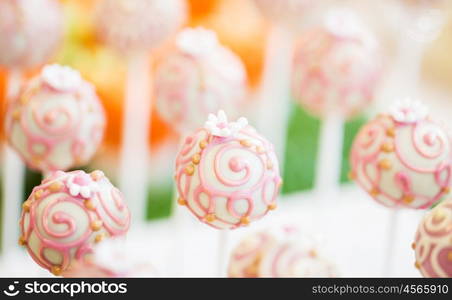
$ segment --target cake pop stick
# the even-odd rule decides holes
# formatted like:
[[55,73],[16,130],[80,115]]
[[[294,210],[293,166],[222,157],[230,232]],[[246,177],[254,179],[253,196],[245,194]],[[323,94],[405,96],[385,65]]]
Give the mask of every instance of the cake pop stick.
[[338,191],[342,157],[342,148],[344,121],[365,109],[373,99],[375,88],[379,78],[380,60],[375,41],[370,33],[364,30],[351,13],[347,11],[332,11],[325,16],[321,25],[305,31],[300,40],[295,56],[292,86],[294,95],[299,104],[311,113],[322,118],[319,150],[316,163],[315,189],[319,198],[323,200],[332,199],[331,195]]
[[[23,200],[25,167],[21,159],[13,149],[5,144],[3,156],[3,164],[2,187],[3,193],[2,197],[3,203],[2,211],[3,211],[1,228],[2,230],[2,251],[7,252],[15,247],[19,231],[16,225],[20,215],[20,205]],[[11,70],[8,76],[8,80],[6,92],[6,98],[8,103],[12,102],[18,94],[22,80],[22,73],[18,70]]]
[[[25,1],[7,0],[0,2],[0,50],[0,65],[8,69],[8,82],[6,99],[9,104],[17,98],[22,83],[23,71],[46,62],[55,51],[61,39],[63,29],[62,24],[62,11],[58,2],[54,0],[29,0]],[[2,233],[2,250],[6,252],[16,245],[16,237],[18,233],[17,224],[19,217],[19,208],[24,198],[23,194],[24,166],[15,152],[6,144],[3,151],[3,174],[2,178],[3,202],[3,222],[0,226]]]
[[[235,54],[220,44],[214,31],[200,28],[187,28],[181,31],[176,37],[174,47],[158,66],[156,74],[155,89],[157,109],[161,117],[178,131],[181,138],[179,142],[181,148],[184,143],[184,137],[189,136],[204,120],[207,114],[223,109],[231,115],[236,115],[244,103],[244,97],[246,93],[246,72],[243,64]],[[184,232],[187,225],[184,214],[179,206],[175,205],[172,217],[174,228],[176,248],[179,254],[185,245],[185,236]],[[176,263],[179,273],[184,263],[183,254],[178,256],[180,260]],[[177,191],[175,186],[174,203],[177,203]]]
[[[320,1],[293,0],[270,1],[268,0],[254,0],[256,6],[265,17],[269,18],[272,22],[266,44],[264,66],[262,78],[258,93],[259,105],[257,112],[257,128],[265,135],[274,141],[276,154],[281,161],[284,158],[286,131],[288,120],[290,104],[290,87],[292,66],[295,48],[296,34],[303,26],[307,26],[316,14],[321,6]],[[268,121],[273,119],[273,123]]]
[[[120,154],[120,160],[118,172],[119,184],[129,202],[135,222],[144,222],[147,208],[148,169],[151,159],[148,144],[151,122],[152,102],[149,52],[159,46],[166,39],[174,33],[183,22],[186,12],[185,2],[181,0],[160,1],[156,0],[101,0],[96,10],[97,31],[100,38],[107,44],[128,58],[128,67],[124,103],[122,148]],[[130,170],[134,170],[134,176],[127,176]]]

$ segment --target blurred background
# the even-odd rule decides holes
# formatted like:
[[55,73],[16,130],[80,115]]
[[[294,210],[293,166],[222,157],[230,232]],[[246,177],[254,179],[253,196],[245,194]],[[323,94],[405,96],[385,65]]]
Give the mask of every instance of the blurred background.
[[[292,222],[317,233],[325,243],[325,250],[339,266],[340,274],[346,276],[381,276],[382,255],[377,249],[383,248],[384,225],[387,211],[376,204],[349,182],[348,176],[349,168],[348,155],[353,138],[362,124],[370,117],[390,104],[405,79],[401,67],[400,38],[414,26],[426,31],[428,36],[416,47],[423,47],[416,96],[429,106],[433,114],[446,123],[451,123],[452,99],[452,6],[450,1],[386,0],[382,1],[360,0],[329,0],[324,7],[332,6],[352,9],[375,34],[383,53],[383,78],[378,87],[377,97],[370,108],[346,123],[343,149],[333,149],[343,153],[341,182],[345,185],[337,201],[344,201],[342,206],[317,207],[310,203],[319,143],[320,120],[310,115],[293,101],[290,107],[289,119],[285,127],[284,159],[280,161],[284,183],[281,194],[281,207],[270,220],[264,220],[253,229],[284,222]],[[122,139],[121,135],[123,100],[126,71],[126,59],[98,41],[93,28],[93,8],[98,0],[62,0],[65,16],[65,34],[63,43],[52,61],[71,66],[80,71],[83,77],[94,84],[107,112],[107,130],[103,144],[87,170],[102,169],[111,180],[115,182],[117,162]],[[258,93],[263,74],[266,48],[272,23],[260,13],[252,0],[188,0],[188,17],[184,26],[202,26],[215,31],[221,43],[229,48],[241,58],[246,67],[249,88],[248,103],[242,114],[253,120],[253,112],[259,105]],[[146,213],[152,232],[140,230],[133,232],[134,236],[152,235],[150,239],[159,243],[161,247],[168,244],[166,225],[172,212],[174,156],[179,140],[178,133],[160,118],[155,108],[152,112],[152,132],[148,140],[152,151]],[[419,276],[413,265],[414,259],[409,249],[410,242],[422,213],[410,211],[402,215],[399,244],[397,266],[394,276]],[[199,257],[209,256],[209,236],[213,234],[203,225],[202,229],[190,237],[206,246],[202,251],[189,250],[183,255]],[[185,259],[185,271],[177,272],[190,276],[200,276],[209,275],[211,266],[207,264],[200,266]],[[28,195],[33,187],[41,182],[40,174],[27,169],[24,195]],[[3,104],[7,80],[7,71],[0,69],[0,100]],[[167,53],[168,45],[164,44],[152,52],[157,62]],[[431,2],[440,14],[431,20],[427,13],[431,8]],[[27,71],[26,77],[32,77],[40,68]],[[156,260],[168,259],[160,252],[156,256]],[[235,236],[234,241],[245,233],[247,229]],[[421,6],[421,13],[413,6]],[[343,242],[345,236],[349,237],[348,242]]]

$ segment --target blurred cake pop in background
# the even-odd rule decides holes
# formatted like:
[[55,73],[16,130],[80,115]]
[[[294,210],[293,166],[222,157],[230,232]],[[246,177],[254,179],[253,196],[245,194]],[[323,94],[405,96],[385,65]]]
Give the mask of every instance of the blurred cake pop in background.
[[42,69],[41,73],[26,84],[17,99],[10,104],[6,114],[6,135],[10,144],[20,155],[29,167],[43,172],[68,169],[86,164],[95,153],[102,139],[106,120],[104,111],[96,94],[94,86],[82,79],[79,72],[68,67],[57,65],[48,65]]
[[341,10],[336,10],[328,13],[324,18],[321,25],[312,27],[302,32],[295,54],[292,79],[292,89],[294,97],[300,105],[315,116],[322,117],[332,112],[340,113],[345,117],[351,117],[367,108],[373,99],[380,76],[382,58],[378,48],[377,42],[371,33],[366,30],[353,13]]
[[18,242],[27,248],[28,252],[37,264],[58,276],[64,274],[74,261],[82,261],[91,255],[95,244],[100,243],[104,238],[123,236],[128,232],[130,221],[130,214],[120,191],[114,187],[101,171],[95,171],[89,174],[82,171],[74,171],[66,173],[58,170],[43,180],[41,185],[35,187],[28,199],[24,202],[20,224],[21,236]]
[[424,277],[435,277],[452,278],[452,200],[448,198],[426,214],[419,225],[416,236],[415,241],[412,245],[416,256],[416,261],[415,265],[420,271]]
[[174,50],[168,54],[158,68],[155,83],[157,107],[162,118],[169,124],[173,126],[183,133],[194,130],[204,121],[207,114],[216,112],[221,109],[231,116],[237,116],[238,112],[243,108],[246,91],[246,73],[242,62],[236,55],[220,44],[214,31],[199,28],[186,28],[177,35]]
[[113,238],[105,241],[94,246],[92,255],[88,259],[76,261],[70,267],[63,275],[67,278],[71,277],[80,278],[93,277],[97,278],[138,277],[156,277],[158,273],[156,269],[147,261],[148,254],[142,245],[129,242],[131,241],[120,238]]
[[364,126],[360,131],[355,139],[351,152],[352,178],[378,202],[383,205],[396,208],[403,207],[423,209],[429,207],[448,193],[451,183],[451,159],[450,138],[445,130],[435,121],[428,117],[427,109],[421,102],[405,100],[395,104],[388,114],[379,115]]
[[97,8],[95,17],[97,26],[97,33],[101,40],[113,48],[123,53],[131,53],[137,51],[148,50],[154,48],[159,45],[179,28],[185,18],[185,2],[182,0],[169,0],[165,1],[151,0],[101,0]]
[[229,122],[224,112],[220,110],[217,115],[210,114],[205,125],[186,138],[176,158],[176,181],[179,197],[179,204],[184,205],[202,222],[218,229],[233,229],[244,226],[263,217],[268,211],[276,208],[276,201],[281,183],[278,162],[271,143],[257,133],[255,129],[248,125],[246,118],[240,118],[235,122]]
[[22,69],[34,67],[46,62],[56,51],[63,34],[63,21],[62,10],[58,1],[52,0],[5,0],[0,2],[0,50],[0,65],[8,68],[17,69]]
[[247,236],[233,249],[229,262],[228,273],[229,277],[244,278],[269,277],[333,277],[337,276],[336,269],[334,265],[318,255],[318,246],[313,237],[299,231],[296,227],[290,226],[281,226],[283,227],[272,228],[257,232]]

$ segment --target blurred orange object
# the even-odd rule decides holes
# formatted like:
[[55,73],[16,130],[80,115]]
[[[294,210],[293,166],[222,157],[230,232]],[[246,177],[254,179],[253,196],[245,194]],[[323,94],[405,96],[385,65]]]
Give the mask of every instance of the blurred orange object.
[[204,18],[193,18],[188,25],[193,26],[202,26],[216,31],[221,42],[241,57],[246,67],[251,87],[255,87],[259,82],[262,71],[265,47],[268,30],[268,25],[250,0],[221,0],[217,5],[216,9],[212,10],[210,14],[204,16]]

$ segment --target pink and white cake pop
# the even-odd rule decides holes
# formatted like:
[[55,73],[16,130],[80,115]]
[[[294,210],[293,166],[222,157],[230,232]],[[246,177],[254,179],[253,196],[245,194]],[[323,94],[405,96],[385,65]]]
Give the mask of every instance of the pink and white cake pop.
[[147,261],[149,254],[141,245],[135,245],[123,239],[113,238],[95,245],[92,255],[88,259],[75,261],[68,270],[64,272],[63,277],[80,278],[88,277],[103,278],[132,277],[156,277],[157,273],[156,269]]
[[215,32],[201,28],[187,28],[178,34],[174,51],[170,53],[158,68],[155,81],[157,108],[163,119],[177,128],[180,132],[195,130],[204,119],[207,114],[217,112],[220,108],[230,115],[237,115],[239,109],[243,102],[246,91],[246,72],[243,64],[237,56],[218,42]]
[[450,138],[443,128],[428,117],[426,108],[420,103],[407,100],[396,103],[389,114],[380,115],[362,128],[355,139],[351,151],[351,157],[352,177],[380,204],[390,207],[403,207],[419,209],[428,208],[448,192],[451,181],[451,159]]
[[186,12],[186,6],[184,0],[168,0],[164,1],[156,0],[101,0],[97,6],[95,15],[97,32],[100,39],[118,51],[128,53],[138,51],[147,51],[157,46],[177,30],[182,24],[185,18]]
[[446,199],[432,210],[427,213],[419,225],[416,236],[415,241],[412,245],[416,255],[416,261],[415,265],[420,271],[424,277],[435,277],[452,278],[452,199]]
[[277,243],[277,238],[267,231],[262,231],[248,236],[243,239],[233,251],[230,258],[228,269],[228,276],[234,278],[254,278],[259,277],[259,267],[263,256],[265,252],[269,251],[270,248]]
[[255,129],[248,125],[246,118],[241,118],[234,122],[228,122],[224,112],[220,111],[217,116],[210,114],[208,119],[203,128],[197,129],[193,135],[187,137],[176,159],[176,171],[175,178],[179,197],[178,204],[185,205],[200,221],[218,229],[233,229],[246,225],[266,215],[268,211],[276,208],[276,200],[281,183],[278,162],[273,149],[273,145],[257,133]]
[[130,213],[119,190],[113,186],[100,170],[88,174],[82,171],[75,171],[66,173],[61,170],[44,179],[41,185],[35,187],[26,202],[24,202],[20,223],[21,236],[18,242],[26,247],[28,252],[37,264],[56,275],[60,275],[69,268],[74,260],[83,260],[91,254],[93,246],[107,237],[124,236],[128,230],[130,221]]
[[0,65],[10,68],[27,68],[34,67],[47,61],[56,50],[62,37],[63,31],[63,13],[58,0],[4,0],[0,2],[0,50]]
[[265,252],[261,259],[259,266],[259,273],[260,277],[282,278],[287,277],[337,277],[335,266],[328,261],[318,256],[316,250],[307,248],[300,247],[297,243],[280,243]]
[[18,99],[11,104],[6,113],[6,135],[10,144],[20,155],[29,167],[42,171],[66,170],[73,167],[85,164],[95,153],[103,137],[105,125],[105,114],[100,102],[92,85],[82,79],[78,71],[58,65],[50,65],[43,68],[42,72],[26,84]]
[[349,14],[340,12],[328,14],[324,23],[320,26],[309,29],[302,35],[295,54],[292,78],[292,87],[293,95],[302,107],[315,116],[322,117],[331,112],[339,113],[345,117],[351,117],[362,111],[373,100],[375,91],[380,75],[380,65],[381,59],[376,42],[371,34],[363,29]]
[[244,238],[233,251],[230,258],[228,270],[228,276],[239,278],[272,277],[334,277],[336,272],[334,266],[330,263],[322,258],[317,253],[317,243],[310,235],[302,234],[297,229],[291,226],[283,226],[285,227],[268,229],[251,235]]

